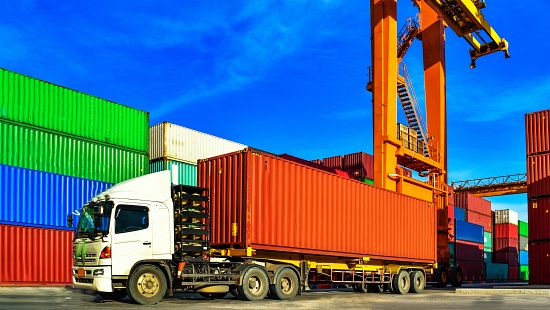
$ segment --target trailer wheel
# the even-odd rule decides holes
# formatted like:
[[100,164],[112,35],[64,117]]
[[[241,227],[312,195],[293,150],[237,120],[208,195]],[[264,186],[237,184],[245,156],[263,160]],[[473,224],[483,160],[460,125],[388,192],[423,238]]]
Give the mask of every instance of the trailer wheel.
[[393,293],[398,294],[404,294],[408,293],[411,284],[410,281],[409,273],[405,270],[401,270],[398,274],[393,276],[392,283],[392,289]]
[[422,271],[412,271],[410,274],[411,285],[410,286],[410,292],[419,294],[423,292],[426,285],[426,279]]
[[265,298],[269,290],[269,279],[266,273],[262,268],[258,267],[252,267],[246,270],[242,278],[242,285],[237,287],[237,291],[240,298],[244,300],[254,301],[261,300]]
[[142,265],[135,270],[131,275],[128,282],[128,286],[127,290],[128,294],[136,303],[144,305],[150,305],[158,303],[164,296],[167,290],[167,281],[162,271],[154,265]]
[[368,288],[368,284],[358,283],[352,285],[354,291],[357,292],[361,293],[365,293],[369,292]]
[[120,301],[124,299],[127,295],[127,294],[126,290],[122,289],[117,289],[119,290],[115,290],[112,292],[98,292],[98,295],[105,300],[109,300]]
[[461,287],[463,280],[463,274],[461,268],[456,268],[456,267],[452,269],[451,282],[452,286],[455,287]]
[[274,284],[270,284],[270,294],[273,298],[281,300],[286,300],[294,298],[297,294],[299,290],[299,279],[297,275],[294,271],[289,268],[281,268],[275,275]]
[[447,269],[445,268],[441,268],[441,267],[437,269],[435,277],[437,282],[436,285],[441,288],[445,288],[447,286],[448,282],[448,276]]
[[368,292],[371,293],[383,293],[384,291],[384,285],[382,284],[368,284],[367,287]]

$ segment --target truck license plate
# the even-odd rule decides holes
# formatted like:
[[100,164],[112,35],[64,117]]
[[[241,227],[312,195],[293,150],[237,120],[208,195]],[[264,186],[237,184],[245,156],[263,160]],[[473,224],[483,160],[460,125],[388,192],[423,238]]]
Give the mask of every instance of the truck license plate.
[[86,274],[84,269],[83,268],[79,268],[77,272],[79,278],[80,277],[85,277],[85,273]]

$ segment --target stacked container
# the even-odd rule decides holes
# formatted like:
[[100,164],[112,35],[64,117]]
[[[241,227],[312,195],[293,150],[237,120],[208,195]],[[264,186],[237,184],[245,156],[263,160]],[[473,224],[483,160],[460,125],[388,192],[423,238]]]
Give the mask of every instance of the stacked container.
[[528,252],[528,223],[523,221],[518,221],[518,228],[519,234],[518,238],[519,242],[519,279],[526,281],[529,279]]
[[484,244],[484,230],[483,226],[467,222],[459,219],[455,212],[455,240],[454,245],[450,246],[451,251],[454,247],[454,261],[457,266],[461,267],[465,281],[481,281],[485,279],[484,262],[483,258]]
[[246,147],[245,145],[177,125],[165,122],[150,127],[150,143],[149,148],[150,172],[156,172],[164,170],[171,170],[172,184],[178,184],[196,186],[197,182],[197,160],[212,157],[240,150]]
[[66,227],[67,215],[82,207],[86,201],[115,183],[147,173],[148,125],[148,114],[141,111],[2,69],[0,71],[0,194],[0,284],[63,284],[71,281],[71,244],[74,229]]
[[529,266],[530,272],[529,282],[532,284],[550,284],[550,242],[550,126],[550,110],[525,114],[526,134],[527,174],[528,211],[529,249]]
[[510,281],[517,281],[519,273],[519,242],[518,235],[519,237],[518,222],[518,213],[512,210],[507,209],[503,210],[495,210],[494,243],[493,242],[494,251],[493,259],[495,263],[508,264],[508,277]]

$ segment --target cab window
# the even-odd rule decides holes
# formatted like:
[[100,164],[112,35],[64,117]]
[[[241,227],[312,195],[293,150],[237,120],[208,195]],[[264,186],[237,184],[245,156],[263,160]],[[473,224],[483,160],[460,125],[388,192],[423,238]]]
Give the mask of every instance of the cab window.
[[130,232],[142,230],[147,229],[149,225],[148,212],[148,208],[142,206],[120,205],[116,207],[115,220],[115,233],[117,234]]

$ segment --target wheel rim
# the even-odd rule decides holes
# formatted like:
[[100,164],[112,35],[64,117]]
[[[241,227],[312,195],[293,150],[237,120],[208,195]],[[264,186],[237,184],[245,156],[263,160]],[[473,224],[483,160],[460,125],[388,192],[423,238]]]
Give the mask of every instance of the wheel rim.
[[422,282],[423,282],[421,277],[419,275],[416,279],[416,286],[417,288],[421,288],[422,286]]
[[400,283],[400,287],[403,289],[405,289],[407,286],[408,281],[406,276],[402,276],[399,282]]
[[282,292],[286,294],[287,294],[292,291],[292,280],[288,277],[283,277],[280,282],[280,287]]
[[150,273],[144,273],[144,274],[140,276],[137,282],[138,292],[144,296],[149,297],[156,295],[159,292],[160,288],[160,282],[159,280],[154,274]]
[[251,276],[248,282],[248,286],[250,293],[252,293],[254,295],[259,295],[262,289],[262,285],[261,280],[260,278],[256,276]]

